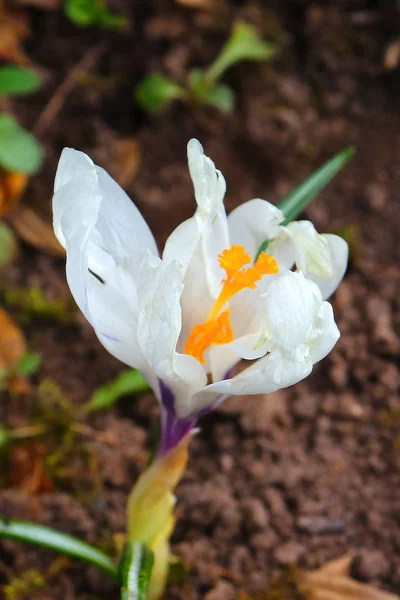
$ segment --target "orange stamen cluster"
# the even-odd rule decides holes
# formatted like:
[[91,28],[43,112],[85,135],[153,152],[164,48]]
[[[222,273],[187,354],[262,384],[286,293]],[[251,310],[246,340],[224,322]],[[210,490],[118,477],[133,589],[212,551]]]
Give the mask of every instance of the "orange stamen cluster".
[[227,277],[223,281],[223,287],[205,322],[194,327],[190,333],[184,348],[184,352],[195,357],[203,364],[205,363],[205,352],[212,345],[219,345],[231,342],[234,336],[229,317],[230,310],[221,311],[227,302],[237,293],[245,288],[256,289],[256,284],[265,274],[274,274],[278,272],[278,266],[276,260],[262,252],[254,265],[246,269],[242,268],[251,262],[251,255],[245,252],[244,246],[232,245],[218,256],[220,266],[225,270]]

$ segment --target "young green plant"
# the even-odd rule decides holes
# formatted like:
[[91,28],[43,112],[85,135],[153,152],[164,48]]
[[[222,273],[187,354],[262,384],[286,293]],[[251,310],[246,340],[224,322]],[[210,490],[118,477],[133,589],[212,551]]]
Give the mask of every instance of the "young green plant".
[[239,62],[246,61],[264,62],[274,57],[275,49],[271,44],[261,39],[253,26],[240,22],[235,25],[229,38],[219,54],[211,65],[205,70],[196,68],[191,70],[188,75],[188,86],[183,87],[165,75],[158,73],[151,74],[147,77],[136,87],[135,96],[137,103],[145,110],[151,113],[160,111],[172,100],[179,99],[186,102],[213,106],[224,112],[232,112],[235,102],[235,95],[233,89],[220,81],[227,70]]
[[[20,126],[13,117],[4,113],[0,113],[0,166],[7,171],[29,175],[35,174],[39,169],[43,161],[43,150],[39,143],[32,134]],[[6,65],[0,68],[0,98],[4,97],[31,94],[41,87],[41,78],[31,69],[24,67]]]
[[[237,207],[227,219],[223,203],[225,180],[196,139],[188,144],[189,167],[198,207],[193,218],[180,225],[170,237],[161,259],[150,230],[136,207],[111,177],[82,153],[69,149],[63,151],[56,178],[53,203],[55,233],[68,252],[78,252],[76,261],[67,261],[68,280],[75,299],[106,349],[129,366],[138,368],[155,392],[161,411],[161,434],[155,458],[133,486],[127,506],[127,542],[119,565],[98,551],[70,537],[37,525],[33,536],[31,525],[5,521],[0,529],[0,536],[31,542],[68,554],[98,567],[120,584],[122,600],[130,598],[158,600],[164,592],[171,558],[169,542],[175,524],[174,491],[185,470],[190,440],[196,432],[199,419],[231,395],[268,393],[292,385],[309,375],[314,365],[330,351],[339,337],[331,306],[325,299],[333,293],[344,274],[347,263],[347,243],[338,236],[318,233],[310,222],[292,220],[349,160],[353,150],[342,151],[276,206],[258,198]],[[251,361],[239,375],[232,375],[232,367],[242,359]],[[268,255],[259,249],[268,240]],[[101,397],[93,403],[109,404]],[[221,270],[225,271],[226,277],[221,283]]]
[[64,5],[66,15],[72,23],[78,27],[85,28],[95,26],[105,29],[114,30],[119,30],[124,29],[129,25],[129,21],[123,16],[113,11],[109,8],[104,0],[66,0]]

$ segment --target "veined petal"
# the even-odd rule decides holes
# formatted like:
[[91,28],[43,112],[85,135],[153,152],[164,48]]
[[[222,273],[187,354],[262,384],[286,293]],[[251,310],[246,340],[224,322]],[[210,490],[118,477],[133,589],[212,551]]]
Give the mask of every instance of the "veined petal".
[[332,349],[340,337],[340,332],[334,320],[333,308],[330,303],[324,301],[321,305],[318,314],[318,316],[314,324],[312,334],[309,340],[309,345],[310,357],[314,365],[315,364],[324,358]]
[[[95,329],[99,338],[110,352],[131,366],[142,368],[143,364],[135,362],[142,356],[137,346],[136,331],[137,316],[136,279],[138,268],[146,252],[157,253],[155,241],[146,223],[138,210],[118,184],[102,169],[95,166],[88,156],[71,149],[65,149],[61,156],[56,176],[53,203],[54,227],[57,237],[67,250],[67,279],[76,302]],[[124,335],[124,325],[118,313],[125,316],[125,332],[131,332],[131,336]]]
[[348,257],[348,245],[346,241],[339,236],[331,234],[323,234],[323,235],[327,242],[330,249],[332,260],[332,273],[331,277],[322,277],[312,272],[308,273],[307,278],[311,280],[317,284],[321,292],[323,299],[328,299],[335,291],[342,279],[347,269]]
[[322,277],[332,277],[332,258],[331,251],[325,236],[318,233],[313,224],[309,221],[296,221],[289,223],[285,229],[292,240],[295,247],[295,261],[298,269],[302,270],[306,277],[310,272]]
[[214,383],[207,386],[193,397],[193,404],[199,411],[216,405],[226,398],[231,395],[242,395],[267,394],[292,385],[307,377],[311,373],[313,365],[311,360],[299,361],[294,361],[278,349],[274,349],[270,354],[258,360],[235,377]]
[[212,378],[214,382],[219,381],[224,379],[230,371],[241,359],[252,360],[258,359],[266,354],[267,351],[264,346],[257,348],[258,334],[249,334],[240,337],[227,344],[211,347],[209,353]]
[[265,313],[262,321],[259,344],[264,340],[266,344],[272,340],[274,344],[277,344],[288,352],[297,352],[305,345],[312,326],[322,300],[318,287],[306,279],[302,273],[288,271],[271,282],[263,299]]
[[262,243],[268,240],[272,240],[278,235],[280,228],[280,224],[284,219],[283,213],[275,206],[267,201],[260,199],[253,199],[237,207],[229,214],[228,219],[229,234],[231,243],[244,246],[249,253],[254,258]]
[[225,192],[225,181],[222,175],[215,167],[213,161],[205,156],[201,144],[196,140],[191,140],[188,145],[188,156],[189,166],[195,190],[195,194],[198,207],[193,217],[180,225],[167,240],[162,259],[167,262],[176,261],[181,265],[185,285],[181,300],[181,304],[183,316],[183,326],[178,346],[178,350],[182,349],[190,332],[195,325],[204,321],[221,289],[221,282],[225,275],[218,262],[218,255],[229,246],[229,239],[226,215],[223,200]]
[[137,292],[139,309],[138,330],[138,341],[143,354],[152,369],[170,391],[174,399],[174,410],[179,415],[186,410],[192,396],[195,392],[206,384],[207,376],[202,366],[194,357],[177,353],[176,346],[182,325],[181,316],[180,297],[183,289],[182,276],[178,263],[162,261],[150,253],[143,263],[139,271]]
[[197,139],[190,139],[187,149],[189,170],[193,182],[196,200],[200,214],[215,217],[219,211],[221,205],[223,201],[226,190],[226,185],[225,180],[221,172],[215,168],[214,162],[204,154],[204,148]]

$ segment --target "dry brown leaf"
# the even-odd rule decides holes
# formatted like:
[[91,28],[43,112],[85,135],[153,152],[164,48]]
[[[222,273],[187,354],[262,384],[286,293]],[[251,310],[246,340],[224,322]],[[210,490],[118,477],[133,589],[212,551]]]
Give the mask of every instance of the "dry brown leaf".
[[27,15],[23,10],[11,11],[6,5],[5,0],[0,0],[0,59],[10,61],[19,64],[29,64],[30,60],[22,48],[22,41],[26,39],[30,34],[30,30],[27,21]]
[[400,39],[396,39],[389,44],[385,51],[383,60],[385,69],[390,70],[394,70],[399,65],[400,61]]
[[10,172],[0,168],[0,218],[4,217],[15,209],[18,204],[27,183],[28,179],[27,175],[19,173]]
[[13,214],[9,216],[9,220],[12,224],[17,234],[27,243],[53,256],[65,256],[65,251],[59,243],[55,236],[51,225],[30,208],[25,206],[20,206]]
[[22,490],[31,494],[37,494],[50,492],[54,489],[53,482],[45,473],[45,461],[46,447],[41,443],[36,442],[24,444],[11,449],[8,457],[9,463],[10,483],[12,487]]
[[136,176],[139,168],[141,156],[139,144],[135,138],[123,138],[115,142],[113,150],[113,162],[115,166],[114,172],[115,170],[116,179],[122,188],[127,188],[132,183]]
[[398,596],[384,591],[371,585],[362,583],[355,580],[350,577],[350,570],[352,559],[352,555],[347,555],[330,562],[315,571],[305,572],[299,576],[297,584],[299,592],[308,600],[400,600]]
[[0,369],[12,369],[16,367],[21,359],[27,353],[27,348],[24,334],[4,309],[0,307]]

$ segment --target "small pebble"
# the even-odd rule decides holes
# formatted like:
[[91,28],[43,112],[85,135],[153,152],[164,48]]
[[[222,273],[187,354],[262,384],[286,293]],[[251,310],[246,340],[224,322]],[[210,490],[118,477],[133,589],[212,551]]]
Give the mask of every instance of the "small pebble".
[[205,595],[204,600],[234,600],[236,595],[235,588],[231,583],[221,580],[220,580],[212,590],[211,590]]
[[343,533],[345,529],[344,522],[340,519],[322,516],[303,516],[298,518],[297,523],[297,527],[302,531],[311,535],[326,534],[330,533],[335,534]]

